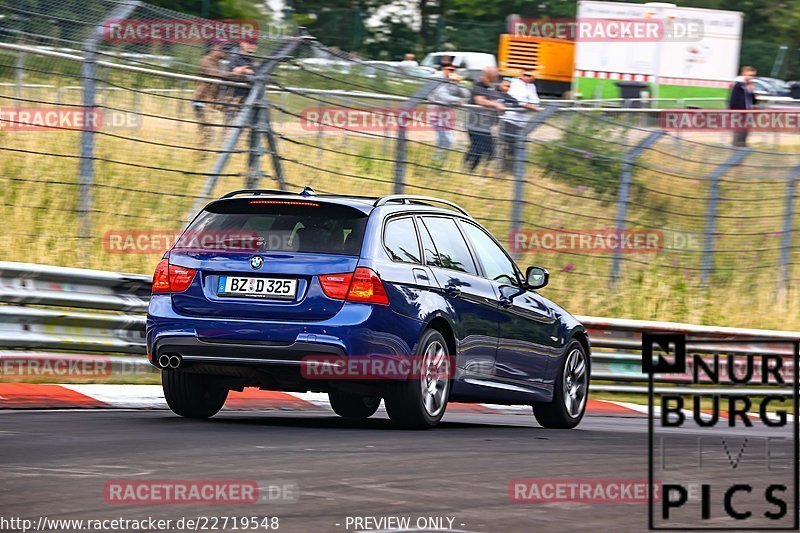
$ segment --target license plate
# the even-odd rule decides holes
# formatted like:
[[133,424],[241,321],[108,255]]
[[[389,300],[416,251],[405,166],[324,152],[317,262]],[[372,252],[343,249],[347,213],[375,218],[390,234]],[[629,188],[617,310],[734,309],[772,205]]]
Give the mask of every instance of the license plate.
[[297,280],[292,279],[255,278],[249,277],[221,276],[219,280],[217,293],[219,296],[236,297],[246,297],[276,299],[294,299],[296,295],[297,285]]

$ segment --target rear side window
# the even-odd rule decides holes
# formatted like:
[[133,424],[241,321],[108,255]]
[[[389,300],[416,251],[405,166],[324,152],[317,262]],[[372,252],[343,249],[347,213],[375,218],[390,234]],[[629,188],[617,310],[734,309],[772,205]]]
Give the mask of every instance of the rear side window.
[[420,263],[420,251],[413,219],[409,217],[401,218],[393,219],[387,222],[384,233],[384,241],[385,247],[390,257],[394,261],[398,261],[416,263]]
[[441,217],[422,217],[423,221],[430,233],[439,256],[440,263],[443,268],[465,272],[477,276],[477,270],[466,243],[458,227],[453,219]]
[[223,250],[284,251],[349,255],[359,255],[368,218],[367,214],[348,206],[300,200],[252,199],[242,198],[214,203],[199,215],[176,244],[176,247],[185,247]]

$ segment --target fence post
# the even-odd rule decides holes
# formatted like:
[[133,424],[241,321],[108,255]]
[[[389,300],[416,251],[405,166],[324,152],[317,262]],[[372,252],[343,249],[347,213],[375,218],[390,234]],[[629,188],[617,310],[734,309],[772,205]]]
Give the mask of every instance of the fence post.
[[[522,229],[523,221],[525,178],[525,174],[527,155],[528,136],[553,115],[557,111],[557,107],[546,107],[535,114],[520,133],[516,134],[516,138],[514,141],[514,149],[512,169],[514,180],[514,188],[511,217],[512,223],[512,234]],[[516,248],[512,246],[512,254],[516,260],[519,258],[519,252]]]
[[751,150],[750,148],[740,148],[734,150],[734,153],[723,163],[716,167],[714,171],[709,175],[710,185],[709,200],[706,223],[704,253],[701,274],[701,286],[706,287],[710,279],[711,274],[713,270],[714,240],[716,228],[717,211],[717,207],[719,200],[719,181],[729,169],[741,163]]
[[[87,237],[91,236],[91,219],[90,215],[92,200],[91,195],[94,178],[94,127],[86,127],[81,130],[80,155],[78,212],[80,217],[80,237]],[[97,70],[97,52],[98,46],[103,36],[103,26],[97,26],[83,43],[84,59],[81,72],[83,91],[82,107],[84,115],[95,115],[95,106]],[[140,3],[138,0],[123,0],[110,14],[106,20],[119,20],[126,19]]]
[[278,149],[271,117],[270,102],[265,92],[264,98],[265,106],[261,115],[260,128],[267,140],[269,152],[273,163],[275,178],[278,183],[279,189],[285,191],[287,187],[285,182],[283,169],[280,157],[278,153]]
[[[636,146],[625,154],[622,159],[618,196],[617,211],[615,222],[615,228],[617,235],[621,234],[624,230],[626,224],[631,182],[633,174],[633,166],[636,160],[642,153],[653,145],[665,132],[662,130],[656,130],[651,133]],[[621,267],[621,251],[618,246],[614,253],[612,260],[611,275],[611,287],[614,288],[619,278]]]
[[21,107],[22,101],[21,102],[22,94],[22,87],[24,83],[25,53],[19,49],[16,56],[15,73],[15,96],[17,99],[15,102],[15,107]]
[[[81,132],[81,146],[79,180],[79,196],[78,211],[81,218],[80,237],[89,237],[91,233],[91,225],[89,212],[91,208],[91,189],[93,182],[94,131],[90,128],[84,128]],[[90,48],[85,48],[84,60],[82,64],[83,92],[82,102],[84,114],[94,113],[95,102],[96,52],[95,45]]]
[[278,52],[257,67],[253,85],[239,112],[233,131],[229,134],[209,176],[191,210],[186,216],[186,220],[191,220],[194,215],[205,203],[213,191],[220,174],[224,169],[231,154],[234,150],[244,128],[251,123],[254,105],[259,100],[263,98],[265,93],[265,81],[268,75],[283,61],[291,57],[301,42],[310,39],[306,36],[292,38],[285,43]]
[[251,189],[255,189],[261,176],[261,157],[263,153],[262,135],[263,117],[264,110],[263,93],[260,98],[253,104],[255,109],[251,120],[249,136],[248,171],[247,173],[246,188]]
[[787,294],[790,280],[790,270],[789,263],[791,251],[793,227],[794,196],[798,179],[800,179],[800,164],[790,171],[787,182],[786,201],[782,233],[782,239],[779,263],[780,277],[779,284],[779,299],[782,299]]
[[[407,151],[407,143],[405,121],[401,120],[398,125],[398,130],[395,154],[394,185],[394,194],[403,194],[405,186],[405,170]],[[429,96],[440,83],[447,83],[443,78],[435,78],[428,81],[413,94],[410,99],[403,103],[400,107],[398,115],[401,116],[412,110]]]

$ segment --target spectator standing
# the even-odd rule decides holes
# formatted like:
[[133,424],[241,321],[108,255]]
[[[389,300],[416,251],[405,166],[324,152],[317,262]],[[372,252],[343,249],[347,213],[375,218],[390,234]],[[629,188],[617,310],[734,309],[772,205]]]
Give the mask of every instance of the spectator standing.
[[[756,101],[753,79],[756,75],[756,69],[751,66],[743,66],[740,72],[740,76],[736,78],[730,92],[728,105],[731,110],[739,110],[746,111],[754,109]],[[739,147],[743,147],[747,145],[748,129],[734,131],[733,136],[733,145]]]
[[470,142],[470,146],[465,158],[465,163],[470,171],[474,171],[482,159],[490,160],[494,151],[494,144],[491,131],[496,121],[496,113],[504,111],[505,107],[499,98],[500,94],[493,88],[497,78],[497,67],[485,67],[482,71],[481,77],[474,83],[469,103],[481,107],[470,110],[467,127]]
[[[253,55],[257,45],[251,41],[241,41],[236,52],[232,54],[229,64],[230,78],[242,81],[255,74]],[[230,124],[238,112],[250,91],[250,87],[233,87],[230,93],[230,99],[226,108],[226,124]]]
[[415,54],[411,53],[405,53],[403,59],[399,64],[400,67],[415,67],[419,66],[419,65],[415,58]]
[[[210,124],[207,120],[207,109],[218,101],[221,85],[206,81],[199,81],[195,88],[192,104],[195,116],[198,122],[198,129],[204,145],[210,145],[213,139],[213,131]],[[224,42],[217,41],[212,43],[208,52],[201,60],[200,67],[200,75],[206,78],[226,78],[230,75],[222,63],[226,54]]]
[[[513,154],[511,150],[514,141],[509,139],[509,135],[508,128],[509,122],[501,119],[499,127],[499,137],[502,146],[501,151],[501,167],[503,171],[509,171],[512,167]],[[504,78],[497,84],[496,89],[500,94],[500,99],[507,108],[506,114],[510,112],[508,108],[518,107],[519,103],[514,97],[509,94],[510,85],[512,80],[511,78]]]
[[435,77],[445,79],[434,90],[429,99],[438,105],[445,106],[438,110],[434,124],[434,129],[436,133],[436,148],[434,154],[434,164],[440,164],[444,162],[453,143],[453,130],[455,126],[455,112],[454,107],[462,104],[470,96],[470,92],[465,88],[460,86],[462,79],[456,72],[455,66],[447,65],[436,73]]
[[535,74],[533,68],[527,68],[520,71],[520,76],[510,82],[507,96],[515,100],[517,109],[508,110],[502,115],[500,123],[501,136],[506,147],[504,168],[510,168],[512,162],[520,143],[525,141],[524,132],[533,112],[540,110],[540,100],[535,84]]

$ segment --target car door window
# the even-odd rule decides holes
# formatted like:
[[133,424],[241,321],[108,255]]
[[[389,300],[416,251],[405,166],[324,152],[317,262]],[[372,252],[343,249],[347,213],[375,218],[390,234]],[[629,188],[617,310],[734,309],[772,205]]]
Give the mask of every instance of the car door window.
[[435,245],[439,258],[442,267],[471,274],[477,276],[477,270],[468,247],[455,221],[451,218],[439,217],[422,217],[424,224],[428,229]]
[[462,222],[461,224],[469,240],[472,244],[476,254],[485,272],[485,277],[503,284],[518,285],[517,271],[513,263],[501,247],[482,229],[472,223]]
[[392,219],[386,223],[384,234],[384,241],[385,247],[390,257],[394,261],[421,263],[419,245],[413,219],[409,217]]

